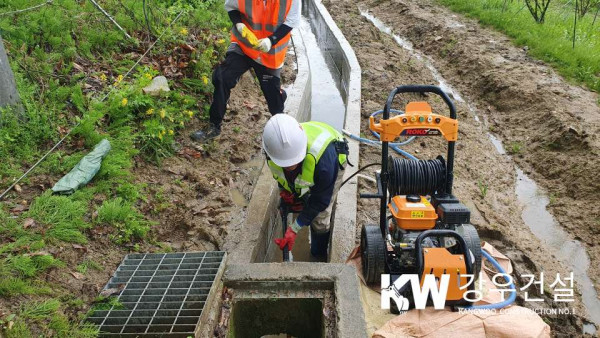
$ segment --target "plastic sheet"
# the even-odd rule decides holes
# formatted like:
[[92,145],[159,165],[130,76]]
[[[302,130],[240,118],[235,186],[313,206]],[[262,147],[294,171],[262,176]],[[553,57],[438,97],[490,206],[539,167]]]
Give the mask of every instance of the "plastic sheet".
[[57,194],[64,194],[66,195],[74,193],[76,190],[85,185],[96,175],[100,168],[102,160],[111,149],[110,141],[104,139],[96,145],[93,151],[88,154],[66,175],[61,178],[52,188],[52,191]]

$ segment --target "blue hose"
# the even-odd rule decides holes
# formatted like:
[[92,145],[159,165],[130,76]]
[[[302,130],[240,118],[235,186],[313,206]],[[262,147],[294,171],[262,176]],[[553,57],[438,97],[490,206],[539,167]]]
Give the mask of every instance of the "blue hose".
[[[475,305],[464,307],[460,307],[469,310],[483,310],[498,309],[503,308],[513,303],[516,299],[517,294],[515,285],[512,280],[508,288],[514,290],[508,298],[501,302],[493,304],[479,305]],[[496,260],[485,250],[481,250],[482,255],[502,274],[507,274],[504,270]]]
[[[411,142],[417,137],[411,136],[406,140],[402,142],[393,143],[389,143],[389,147],[398,153],[407,158],[413,160],[419,160],[415,156],[399,148],[399,147],[407,144]],[[345,134],[354,140],[364,143],[376,146],[381,146],[381,141],[375,141],[364,138],[345,132]],[[404,114],[404,112],[397,110],[391,108],[390,112],[400,115]],[[379,110],[371,114],[373,117],[382,113],[383,113],[383,110]],[[371,131],[374,137],[380,140],[380,136],[377,132]]]
[[[346,135],[352,139],[363,143],[372,145],[377,146],[381,146],[381,142],[359,137],[353,134],[352,134],[345,132]],[[401,149],[395,144],[389,144],[390,147],[398,153],[407,158],[413,160],[418,160],[416,157],[409,153]]]

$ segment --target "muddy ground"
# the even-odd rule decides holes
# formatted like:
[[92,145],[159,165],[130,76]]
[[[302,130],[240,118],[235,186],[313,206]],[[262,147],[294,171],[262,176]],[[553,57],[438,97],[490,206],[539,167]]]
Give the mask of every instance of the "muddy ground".
[[[600,110],[597,104],[597,94],[567,83],[550,68],[528,56],[525,50],[513,46],[506,37],[453,13],[431,1],[368,1],[332,0],[324,3],[354,49],[362,69],[362,133],[369,134],[367,122],[370,113],[382,108],[388,94],[394,85],[409,84],[439,84],[423,60],[412,56],[388,35],[381,32],[361,15],[359,9],[367,10],[393,29],[394,33],[408,38],[414,47],[430,57],[442,76],[458,90],[469,105],[458,102],[460,129],[456,152],[454,194],[472,210],[472,223],[477,226],[482,239],[487,240],[511,258],[515,267],[516,283],[523,286],[528,280],[520,276],[544,271],[548,277],[571,270],[559,263],[548,248],[534,236],[521,219],[521,207],[515,195],[516,174],[514,168],[515,163],[549,192],[553,199],[550,210],[561,224],[577,239],[585,243],[592,262],[590,276],[598,282],[599,273],[597,263],[600,250],[595,244],[599,227],[599,204],[584,202],[595,200],[600,183],[589,176],[600,169],[597,131],[600,124]],[[583,308],[578,298],[577,304],[567,304],[576,308],[578,316],[545,316],[556,335],[575,335],[581,333]],[[427,159],[445,153],[444,143],[435,137],[415,141],[404,149],[420,158]],[[377,203],[372,200],[360,200],[358,224],[377,224]],[[517,142],[523,146],[512,157],[498,154],[486,134],[491,131],[500,136],[506,145]],[[380,161],[379,151],[362,145],[360,166]],[[553,308],[563,306],[546,295],[539,307]],[[441,100],[430,97],[434,110],[446,112]],[[374,184],[361,180],[360,191],[375,190]],[[519,297],[518,304],[531,307],[531,303],[525,303]],[[405,102],[397,99],[400,103],[396,108],[403,109]],[[408,97],[412,100],[423,100],[423,97]],[[487,186],[487,192],[482,192],[481,185]]]

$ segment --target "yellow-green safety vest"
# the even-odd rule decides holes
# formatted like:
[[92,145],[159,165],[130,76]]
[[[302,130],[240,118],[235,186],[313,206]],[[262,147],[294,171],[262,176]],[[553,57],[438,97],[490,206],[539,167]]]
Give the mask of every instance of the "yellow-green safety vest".
[[[290,192],[295,193],[299,196],[305,195],[314,184],[314,173],[316,165],[324,152],[331,142],[336,141],[344,142],[344,138],[342,134],[332,127],[322,122],[311,121],[311,122],[300,123],[307,137],[307,154],[303,161],[301,173],[297,177],[294,182],[295,191],[290,187],[285,177],[284,170],[268,158],[267,163],[275,180],[285,189]],[[347,160],[347,155],[338,153],[339,166],[343,166]]]

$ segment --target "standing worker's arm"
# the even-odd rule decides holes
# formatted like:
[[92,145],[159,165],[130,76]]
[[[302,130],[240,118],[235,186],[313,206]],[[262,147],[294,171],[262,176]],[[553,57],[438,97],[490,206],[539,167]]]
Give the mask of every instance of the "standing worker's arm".
[[233,24],[242,36],[242,37],[247,39],[250,44],[255,48],[258,46],[258,40],[253,32],[242,22],[241,13],[239,10],[238,1],[236,0],[225,0],[225,9],[228,13],[229,17]]
[[238,0],[226,0],[225,3],[225,9],[228,13],[229,17],[235,27],[238,23],[242,23],[241,14],[239,10]]
[[290,9],[283,24],[278,27],[273,34],[264,39],[260,39],[257,49],[263,52],[267,52],[274,46],[283,38],[289,34],[291,30],[299,25],[300,21],[301,4],[300,0],[291,0],[292,2]]

